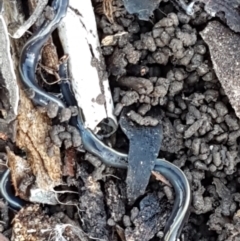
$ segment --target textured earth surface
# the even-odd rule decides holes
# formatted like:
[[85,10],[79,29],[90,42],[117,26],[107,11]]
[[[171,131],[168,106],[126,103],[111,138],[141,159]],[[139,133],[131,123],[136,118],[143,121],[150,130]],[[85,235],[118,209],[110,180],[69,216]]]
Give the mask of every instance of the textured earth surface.
[[[182,169],[190,182],[192,194],[191,213],[189,220],[183,228],[182,237],[184,241],[236,241],[240,239],[240,163],[239,140],[240,135],[239,106],[239,45],[240,41],[238,21],[240,1],[229,1],[227,7],[222,0],[200,1],[191,8],[186,1],[161,1],[158,9],[154,10],[148,21],[140,20],[137,15],[127,13],[122,0],[93,0],[101,48],[105,61],[115,107],[114,112],[118,119],[126,105],[130,110],[128,118],[137,125],[146,127],[162,125],[163,138],[159,156],[173,163]],[[145,193],[132,204],[128,202],[126,181],[127,171],[107,167],[96,158],[81,148],[81,139],[73,126],[61,124],[75,114],[73,109],[64,110],[60,115],[60,122],[56,120],[57,111],[54,105],[47,112],[52,121],[43,131],[49,130],[47,158],[56,158],[56,147],[61,148],[57,156],[62,158],[62,176],[66,184],[56,189],[65,193],[59,196],[59,204],[46,206],[31,205],[16,213],[9,209],[4,201],[0,202],[1,220],[0,224],[1,240],[12,237],[16,240],[79,240],[139,241],[158,240],[162,237],[165,224],[171,212],[174,199],[174,192],[166,180],[158,181],[152,176]],[[119,128],[116,134],[105,141],[116,149],[129,151],[129,140]],[[6,143],[18,155],[25,159],[25,153],[16,148],[14,144],[1,138],[0,143],[1,151],[5,151]],[[29,174],[21,184],[21,191],[27,190],[28,185],[33,184],[33,176]],[[51,86],[43,85],[48,91],[57,89],[55,85]],[[3,126],[3,132],[9,133],[9,127]],[[2,163],[6,162],[6,156],[1,154]],[[191,10],[195,13],[192,16],[185,13]],[[55,181],[58,182],[60,170],[58,170]],[[36,170],[41,171],[41,164]]]

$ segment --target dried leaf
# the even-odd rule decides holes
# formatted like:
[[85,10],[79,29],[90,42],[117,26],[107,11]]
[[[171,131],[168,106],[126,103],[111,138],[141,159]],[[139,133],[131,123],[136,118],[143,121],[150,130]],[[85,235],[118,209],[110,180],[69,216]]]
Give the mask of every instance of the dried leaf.
[[[113,113],[113,103],[108,78],[106,74],[106,69],[105,62],[101,53],[96,24],[93,8],[91,1],[71,1],[66,15],[62,20],[58,28],[59,40],[60,38],[64,53],[69,55],[69,74],[71,77],[71,82],[78,106],[81,108],[85,118],[85,123],[86,127],[92,130],[95,134],[98,133],[102,136],[109,136],[116,131],[117,127],[116,117]],[[106,118],[109,128],[102,128],[102,124],[106,125]],[[89,79],[91,79],[91,83],[89,86]]]

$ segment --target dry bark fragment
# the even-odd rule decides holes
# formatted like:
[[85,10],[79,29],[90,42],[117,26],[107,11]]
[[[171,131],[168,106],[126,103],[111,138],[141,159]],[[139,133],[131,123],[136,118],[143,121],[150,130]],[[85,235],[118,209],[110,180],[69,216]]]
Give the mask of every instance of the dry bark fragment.
[[22,91],[20,91],[21,103],[19,110],[18,121],[18,128],[16,142],[17,146],[22,149],[26,151],[28,161],[36,178],[36,182],[41,189],[50,190],[55,186],[61,184],[61,165],[60,150],[55,145],[53,148],[53,156],[49,157],[47,153],[48,147],[46,141],[50,127],[50,121],[46,115],[37,111],[36,110],[31,102]]
[[220,81],[225,92],[228,97],[231,104],[235,111],[237,116],[240,117],[240,107],[239,103],[240,99],[240,84],[239,80],[240,72],[240,36],[236,34],[220,23],[215,21],[209,23],[205,29],[200,33],[202,37],[209,47],[211,58],[213,63],[214,69],[219,80]]
[[111,0],[103,0],[103,11],[106,17],[108,18],[109,22],[113,24],[114,23],[113,10],[113,1]]
[[44,45],[42,53],[42,59],[43,63],[47,68],[52,69],[53,72],[57,72],[59,69],[59,61],[56,48],[54,44],[53,43],[52,38],[49,38],[46,44]]

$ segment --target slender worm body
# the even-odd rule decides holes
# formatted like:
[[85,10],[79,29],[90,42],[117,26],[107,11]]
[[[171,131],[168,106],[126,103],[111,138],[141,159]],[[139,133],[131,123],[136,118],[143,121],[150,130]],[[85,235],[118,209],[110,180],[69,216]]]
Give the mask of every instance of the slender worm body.
[[[188,213],[191,200],[191,193],[189,183],[184,173],[178,167],[167,161],[162,159],[156,159],[154,170],[160,173],[169,180],[173,187],[175,191],[175,200],[173,210],[170,217],[167,222],[164,232],[165,234],[164,241],[176,241],[180,234],[183,226],[185,222],[188,218],[189,212]],[[128,158],[127,154],[120,153],[112,149],[107,146],[96,137],[89,129],[85,128],[83,118],[80,111],[78,116],[72,117],[71,124],[77,127],[80,133],[82,140],[83,145],[85,149],[96,156],[104,163],[109,166],[120,168],[127,169],[127,162]],[[67,106],[72,106],[76,105],[76,101],[72,91],[70,83],[67,81],[62,81],[61,86],[61,90],[65,99]],[[67,63],[60,65],[60,76],[64,79],[68,79],[67,70]]]
[[[64,108],[66,106],[77,106],[76,100],[72,91],[70,82],[63,80],[61,84],[61,88],[66,104],[57,98],[51,95],[39,88],[35,80],[35,72],[41,49],[44,43],[61,20],[65,16],[68,5],[68,0],[54,0],[53,7],[56,12],[55,18],[50,22],[45,22],[41,28],[32,36],[26,44],[22,52],[19,68],[22,80],[26,87],[34,90],[35,94],[33,100],[37,105],[46,106],[51,101],[57,103],[60,108]],[[162,159],[156,159],[154,170],[159,172],[170,181],[175,191],[175,200],[172,213],[165,227],[165,232],[164,241],[176,241],[180,234],[184,223],[188,217],[188,212],[191,200],[191,196],[190,187],[187,179],[183,172],[176,166],[169,162]],[[127,169],[128,165],[128,158],[127,154],[120,153],[108,147],[95,136],[89,129],[85,128],[83,117],[80,111],[78,116],[72,117],[71,124],[77,127],[81,136],[83,145],[86,150],[95,155],[105,164],[113,167]],[[67,64],[65,63],[60,66],[60,75],[63,79],[67,79]]]
[[59,107],[65,107],[62,101],[56,97],[52,95],[48,94],[37,85],[35,77],[36,68],[40,57],[41,50],[44,44],[48,39],[53,31],[56,29],[62,18],[66,15],[67,9],[69,2],[68,0],[54,0],[52,4],[53,9],[55,14],[54,18],[50,21],[46,20],[38,30],[33,35],[27,42],[24,46],[21,53],[19,69],[20,74],[22,81],[24,85],[28,90],[32,90],[34,92],[33,103],[43,106],[47,106],[50,101],[57,103]]

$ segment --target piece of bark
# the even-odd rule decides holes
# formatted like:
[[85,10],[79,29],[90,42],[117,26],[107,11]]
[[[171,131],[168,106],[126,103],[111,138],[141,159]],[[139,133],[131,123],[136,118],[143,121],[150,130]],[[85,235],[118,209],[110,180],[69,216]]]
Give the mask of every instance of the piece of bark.
[[122,219],[125,213],[126,213],[124,201],[124,197],[121,192],[121,188],[118,187],[118,183],[113,182],[113,180],[108,180],[110,181],[105,182],[104,189],[105,187],[105,193],[106,205],[108,206],[111,216],[111,217],[114,221],[115,222],[120,222]]
[[48,117],[44,114],[37,111],[36,110],[31,102],[21,90],[20,92],[21,104],[19,108],[17,137],[16,143],[18,147],[26,151],[27,155],[27,159],[31,167],[33,172],[36,177],[36,181],[39,188],[46,190],[50,190],[57,185],[61,184],[61,164],[60,151],[58,147],[54,146],[53,151],[53,156],[49,157],[47,153],[48,147],[46,141],[50,127],[51,122]]
[[225,92],[228,97],[231,104],[235,111],[237,116],[240,118],[240,104],[239,106],[240,98],[240,83],[239,79],[240,73],[240,35],[236,34],[216,20],[208,24],[207,26],[200,34],[209,47],[211,57],[213,64],[214,69],[219,80],[220,81]]

